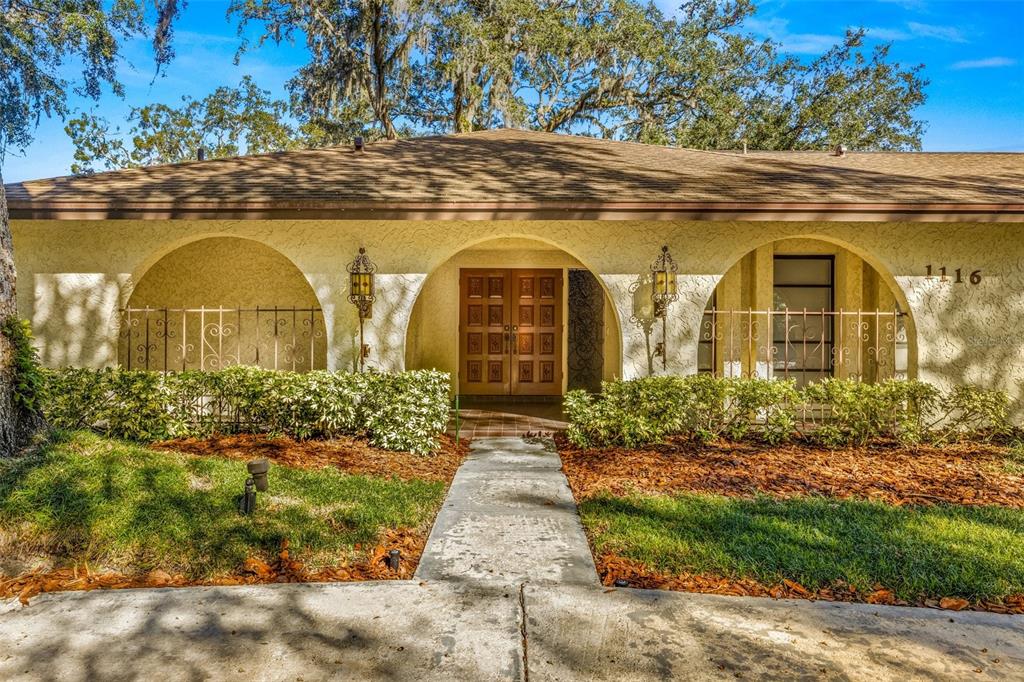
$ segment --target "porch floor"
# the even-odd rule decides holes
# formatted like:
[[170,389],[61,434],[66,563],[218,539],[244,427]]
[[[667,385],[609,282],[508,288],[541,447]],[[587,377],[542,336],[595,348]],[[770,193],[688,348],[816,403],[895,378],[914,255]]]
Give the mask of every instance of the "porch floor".
[[[459,420],[459,437],[471,440],[483,437],[514,437],[530,435],[550,435],[564,430],[567,426],[561,407],[561,402],[529,402],[463,398],[460,405]],[[456,417],[454,413],[447,432],[453,436],[456,432]]]

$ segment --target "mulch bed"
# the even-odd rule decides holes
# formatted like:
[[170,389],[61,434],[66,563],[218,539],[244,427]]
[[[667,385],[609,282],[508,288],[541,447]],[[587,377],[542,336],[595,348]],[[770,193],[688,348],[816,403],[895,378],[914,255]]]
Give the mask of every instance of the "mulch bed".
[[562,439],[558,442],[564,470],[577,501],[603,490],[619,496],[628,492],[657,493],[698,492],[750,498],[758,493],[784,498],[810,495],[878,500],[893,505],[947,503],[961,505],[993,505],[1024,509],[1024,478],[1004,471],[1005,450],[997,446],[977,444],[909,448],[890,445],[830,450],[806,444],[793,444],[773,447],[754,443],[720,443],[705,445],[682,441],[633,450],[621,448],[578,449]]
[[897,599],[892,591],[878,585],[865,589],[839,581],[828,587],[811,590],[791,580],[785,580],[775,585],[765,585],[755,580],[691,574],[671,575],[650,570],[640,562],[612,554],[606,554],[596,558],[597,569],[603,584],[610,587],[618,580],[626,580],[631,588],[655,589],[724,595],[853,602],[888,605],[915,606],[959,611],[963,610],[984,611],[1006,614],[1024,614],[1024,594],[1010,596],[1001,601],[980,601],[972,603],[965,599],[954,597],[924,600],[914,603]]
[[429,456],[386,450],[371,446],[364,439],[345,437],[329,440],[313,440],[299,441],[286,437],[269,438],[265,435],[239,434],[197,439],[192,438],[171,440],[153,444],[152,448],[202,456],[213,456],[239,460],[264,458],[283,465],[304,468],[318,468],[335,467],[347,473],[372,476],[395,477],[405,480],[415,479],[450,482],[468,452],[468,446],[446,435],[440,437],[441,449]]
[[[277,558],[271,563],[255,558],[248,558],[237,573],[210,580],[190,580],[182,575],[171,575],[161,570],[156,570],[146,574],[131,576],[114,572],[92,572],[87,565],[44,572],[34,572],[8,579],[0,575],[0,599],[18,597],[22,604],[27,606],[31,598],[41,593],[61,591],[87,591],[97,589],[156,588],[169,587],[243,585],[306,582],[346,582],[355,581],[411,579],[426,543],[426,534],[412,529],[388,530],[382,542],[372,550],[364,560],[314,571],[307,570],[301,562],[291,558],[287,540],[283,542]],[[395,549],[401,551],[398,571],[391,569],[387,562],[390,552]]]

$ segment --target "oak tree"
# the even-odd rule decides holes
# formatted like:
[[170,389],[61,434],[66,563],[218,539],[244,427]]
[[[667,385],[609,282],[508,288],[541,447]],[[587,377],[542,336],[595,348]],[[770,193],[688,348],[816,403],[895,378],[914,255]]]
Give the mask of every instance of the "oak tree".
[[[97,99],[106,85],[119,95],[122,91],[116,71],[123,39],[148,33],[152,39],[157,69],[174,58],[171,42],[173,22],[185,0],[118,0],[113,4],[95,0],[0,0],[0,321],[16,315],[16,276],[6,194],[3,188],[2,172],[5,155],[11,150],[24,149],[30,143],[35,125],[42,115],[63,117],[68,114],[67,97],[71,93]],[[27,434],[26,426],[35,422],[35,415],[24,414],[17,407],[11,338],[4,334],[0,339],[0,456],[12,453]],[[61,67],[72,60],[80,64],[80,70],[74,79]]]

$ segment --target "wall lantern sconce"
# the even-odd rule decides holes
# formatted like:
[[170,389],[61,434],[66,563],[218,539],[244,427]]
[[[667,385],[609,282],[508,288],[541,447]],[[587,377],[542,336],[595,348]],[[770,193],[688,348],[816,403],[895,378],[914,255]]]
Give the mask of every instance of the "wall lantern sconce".
[[365,368],[365,361],[369,353],[369,349],[364,342],[364,324],[365,320],[372,317],[372,306],[375,300],[375,274],[377,267],[366,254],[365,248],[360,246],[358,256],[346,267],[350,277],[350,290],[348,298],[349,302],[356,306],[359,317],[359,367],[362,372]]
[[650,266],[652,274],[652,292],[654,317],[661,319],[663,328],[662,341],[656,349],[655,354],[660,355],[663,361],[663,368],[667,368],[667,325],[668,309],[671,304],[678,300],[677,275],[678,269],[669,251],[669,247],[665,245],[661,248],[661,253]]

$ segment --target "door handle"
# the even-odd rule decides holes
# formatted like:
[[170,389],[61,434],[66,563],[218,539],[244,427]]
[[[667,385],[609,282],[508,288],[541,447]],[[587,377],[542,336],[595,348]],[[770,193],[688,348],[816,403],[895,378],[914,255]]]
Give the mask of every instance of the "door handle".
[[512,354],[514,355],[518,354],[517,333],[518,328],[515,324],[512,327],[511,339],[512,343]]

